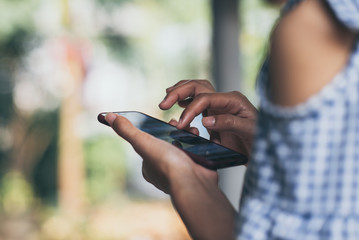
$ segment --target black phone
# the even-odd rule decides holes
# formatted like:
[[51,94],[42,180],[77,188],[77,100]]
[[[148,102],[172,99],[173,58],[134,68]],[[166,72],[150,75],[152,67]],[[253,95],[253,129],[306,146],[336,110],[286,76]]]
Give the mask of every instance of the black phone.
[[[184,130],[180,130],[173,126],[163,121],[137,111],[125,111],[121,112],[113,112],[128,119],[134,126],[147,133],[172,144],[183,150],[188,155],[197,163],[209,169],[215,170],[216,169],[242,165],[246,164],[248,162],[248,158],[244,155],[218,144]],[[110,125],[105,120],[106,113],[100,113],[98,116],[98,121],[106,125]]]

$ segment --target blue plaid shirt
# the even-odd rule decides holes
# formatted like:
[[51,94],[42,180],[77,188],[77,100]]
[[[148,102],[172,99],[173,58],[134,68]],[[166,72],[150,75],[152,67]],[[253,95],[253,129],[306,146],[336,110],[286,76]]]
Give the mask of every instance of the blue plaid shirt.
[[[261,97],[261,105],[252,159],[247,170],[240,209],[237,224],[237,239],[298,239],[302,240],[313,239],[359,239],[359,37],[357,39],[350,58],[345,68],[327,85],[317,94],[313,96],[305,102],[294,107],[280,107],[270,102],[266,96],[268,69],[265,62],[259,77],[259,93]],[[353,31],[359,32],[359,0],[326,0],[337,18],[344,24]],[[291,0],[284,9],[285,13],[303,0]]]

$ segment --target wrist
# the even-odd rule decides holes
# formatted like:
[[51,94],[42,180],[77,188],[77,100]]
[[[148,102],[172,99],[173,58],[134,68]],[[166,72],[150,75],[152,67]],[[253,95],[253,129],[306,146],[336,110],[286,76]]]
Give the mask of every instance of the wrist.
[[187,228],[191,236],[195,239],[204,239],[208,240],[215,239],[230,239],[234,238],[235,220],[236,213],[234,209],[218,186],[217,179],[217,173],[194,163],[191,168],[177,169],[171,173],[170,194],[173,205],[178,212]]
[[185,166],[176,166],[175,168],[171,168],[170,167],[168,177],[169,175],[169,194],[173,197],[179,193],[182,190],[196,182],[196,178],[193,168],[189,165],[193,165],[191,164],[182,164]]
[[183,193],[183,191],[187,191],[194,190],[194,194],[196,192],[195,188],[200,188],[209,189],[218,188],[218,175],[216,171],[208,169],[190,160],[190,164],[183,164],[182,166],[178,166],[169,170],[169,195],[174,196]]

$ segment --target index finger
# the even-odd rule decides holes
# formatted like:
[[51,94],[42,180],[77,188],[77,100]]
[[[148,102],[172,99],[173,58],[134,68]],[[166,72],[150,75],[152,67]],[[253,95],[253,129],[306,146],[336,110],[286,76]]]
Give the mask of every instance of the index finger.
[[204,80],[184,80],[171,87],[166,90],[167,94],[163,101],[159,104],[159,106],[162,110],[166,110],[172,107],[175,103],[183,101],[190,98],[193,98],[202,93],[205,93],[214,92],[214,88],[212,86],[208,81]]
[[244,117],[249,117],[252,111],[250,109],[252,106],[246,98],[242,95],[238,93],[234,92],[230,92],[226,93],[207,93],[201,94],[190,103],[187,107],[182,113],[177,127],[182,128],[190,124],[193,119],[198,115],[202,113],[206,110],[217,110],[218,112],[237,115],[240,114]]

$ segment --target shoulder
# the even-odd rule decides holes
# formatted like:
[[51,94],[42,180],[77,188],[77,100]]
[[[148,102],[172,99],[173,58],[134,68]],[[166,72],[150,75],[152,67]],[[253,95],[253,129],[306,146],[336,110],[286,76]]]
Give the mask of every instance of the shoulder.
[[355,38],[355,34],[350,30],[339,22],[326,2],[321,0],[304,0],[283,16],[274,30],[272,35],[269,62],[269,83],[268,96],[275,104],[287,106],[292,106],[301,103],[319,91],[332,80],[335,75],[345,66],[350,54]]

